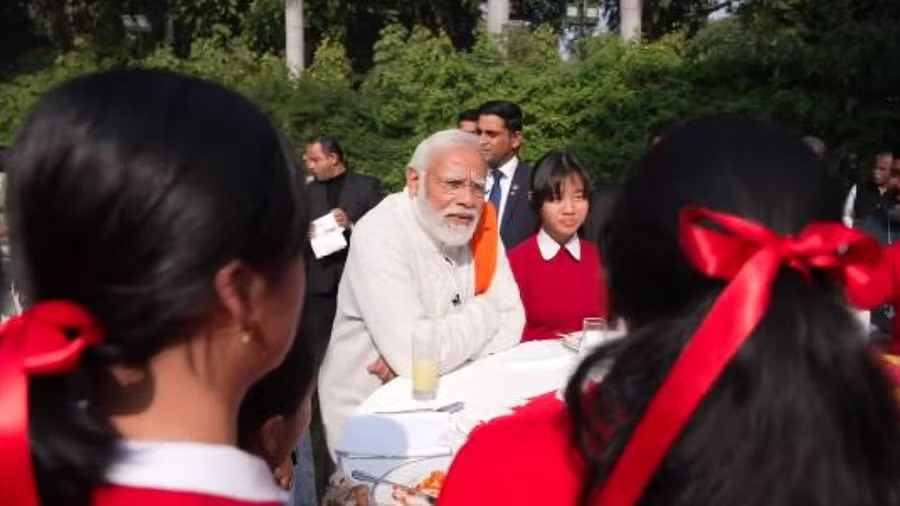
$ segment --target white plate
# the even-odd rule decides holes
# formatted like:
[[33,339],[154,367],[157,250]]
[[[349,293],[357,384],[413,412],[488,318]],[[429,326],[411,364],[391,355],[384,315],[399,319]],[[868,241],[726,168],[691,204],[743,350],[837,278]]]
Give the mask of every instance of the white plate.
[[[397,483],[408,485],[413,487],[428,477],[434,471],[441,471],[446,472],[449,468],[452,461],[452,456],[444,456],[417,460],[402,464],[386,474],[384,478]],[[372,496],[377,506],[398,506],[404,504],[393,499],[393,486],[379,483],[373,488]],[[428,501],[420,497],[410,497],[405,504],[409,506],[428,506]]]
[[364,413],[353,414],[346,422],[342,434],[335,447],[337,453],[348,455],[383,455],[397,457],[429,457],[449,454],[449,448],[443,442],[443,435],[453,429],[449,413],[424,412],[388,415]]

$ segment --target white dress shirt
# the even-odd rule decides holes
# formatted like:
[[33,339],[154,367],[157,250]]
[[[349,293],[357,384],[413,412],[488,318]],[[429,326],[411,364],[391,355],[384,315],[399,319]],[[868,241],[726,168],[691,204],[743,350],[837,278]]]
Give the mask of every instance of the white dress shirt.
[[[555,240],[542,228],[541,228],[537,236],[537,244],[542,258],[546,261],[550,261],[564,248]],[[581,254],[580,241],[577,234],[573,234],[569,239],[564,246],[575,260],[580,261]]]
[[513,347],[520,341],[525,320],[524,309],[502,243],[498,244],[496,269],[489,290],[482,295],[475,295],[473,259],[468,245],[449,247],[433,239],[420,224],[413,199],[402,191],[387,197],[355,225],[344,273],[339,284],[336,314],[328,347],[318,378],[318,391],[329,450],[333,454],[346,420],[366,398],[381,386],[380,380],[365,368],[382,356],[397,375],[409,378],[412,374],[412,336],[417,329],[436,328],[436,335],[441,335],[440,374],[451,371],[470,360]]
[[[498,226],[502,227],[503,215],[507,202],[514,174],[519,163],[518,157],[514,155],[513,157],[497,169],[505,176],[500,179],[501,196],[499,208],[497,210]],[[486,184],[485,201],[488,202],[493,186],[496,182],[493,174],[493,170],[489,170]]]
[[854,210],[857,193],[857,185],[853,185],[849,192],[844,204],[843,219],[844,226],[852,227],[854,222]]

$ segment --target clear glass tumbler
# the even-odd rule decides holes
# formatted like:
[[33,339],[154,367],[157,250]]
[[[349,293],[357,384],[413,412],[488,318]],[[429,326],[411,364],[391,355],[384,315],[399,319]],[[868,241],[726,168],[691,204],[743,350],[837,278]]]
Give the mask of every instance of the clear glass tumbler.
[[413,398],[422,401],[434,399],[437,392],[439,377],[440,340],[432,325],[414,328],[413,337],[413,348],[412,352],[413,360],[412,368]]

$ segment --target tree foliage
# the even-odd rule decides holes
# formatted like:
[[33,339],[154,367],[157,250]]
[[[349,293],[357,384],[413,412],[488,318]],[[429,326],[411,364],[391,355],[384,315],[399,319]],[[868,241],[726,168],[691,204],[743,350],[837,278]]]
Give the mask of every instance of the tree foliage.
[[[402,185],[404,167],[415,144],[430,132],[455,125],[455,114],[490,99],[503,98],[521,103],[526,115],[524,159],[533,161],[548,149],[570,148],[586,160],[597,180],[616,180],[625,173],[631,160],[645,148],[649,130],[667,122],[709,113],[740,113],[770,118],[824,139],[836,155],[853,150],[863,155],[900,142],[895,136],[900,126],[900,61],[888,55],[900,54],[900,12],[887,0],[762,0],[746,2],[734,17],[709,24],[692,36],[680,31],[640,45],[624,45],[613,35],[586,40],[579,62],[562,62],[557,51],[558,37],[550,25],[512,34],[504,41],[477,32],[469,50],[461,52],[452,37],[441,30],[398,22],[383,26],[371,51],[371,70],[363,74],[351,72],[351,52],[339,33],[324,35],[309,69],[298,81],[289,79],[279,54],[260,50],[249,36],[195,38],[186,55],[162,47],[139,59],[83,48],[40,56],[14,77],[0,81],[0,144],[6,143],[38,96],[52,85],[79,73],[131,64],[174,69],[208,78],[239,90],[260,104],[290,139],[299,142],[315,134],[334,134],[343,140],[352,167],[380,177],[393,189]],[[266,16],[266,0],[253,0],[262,21]],[[816,5],[828,1],[832,10]]]
[[[711,14],[724,9],[732,9],[739,4],[741,0],[656,0],[643,2],[642,13],[642,35],[645,40],[656,40],[667,34],[677,31],[682,31],[689,35],[693,35],[706,25]],[[607,24],[610,30],[617,31],[620,23],[620,0],[601,0],[607,15]]]

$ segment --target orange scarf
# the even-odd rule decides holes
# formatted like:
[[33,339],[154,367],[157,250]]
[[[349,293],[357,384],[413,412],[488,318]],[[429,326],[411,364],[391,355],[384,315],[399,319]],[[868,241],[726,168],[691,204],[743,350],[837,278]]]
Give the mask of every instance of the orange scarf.
[[900,401],[900,356],[883,353],[878,355],[882,362],[883,370],[888,376],[894,388],[895,397]]
[[496,269],[498,252],[499,230],[496,213],[492,204],[486,203],[470,244],[474,261],[475,273],[475,296],[485,293],[489,288]]

